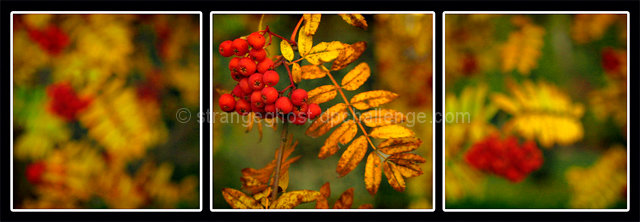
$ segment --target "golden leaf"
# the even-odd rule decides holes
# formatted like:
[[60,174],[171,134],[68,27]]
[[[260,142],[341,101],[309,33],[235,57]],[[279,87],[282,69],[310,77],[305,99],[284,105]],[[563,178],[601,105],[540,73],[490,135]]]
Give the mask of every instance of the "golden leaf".
[[327,71],[315,65],[306,65],[301,67],[302,69],[302,78],[305,79],[316,79],[325,77],[327,73]]
[[353,202],[354,188],[349,188],[349,189],[342,193],[338,200],[334,203],[334,205],[333,209],[350,209]]
[[330,188],[330,184],[331,183],[327,182],[320,188],[320,193],[325,197],[327,198],[330,197],[330,192],[331,194]]
[[[260,169],[246,168],[241,171],[242,175],[241,180],[242,184],[242,188],[248,191],[253,194],[260,192],[269,187],[273,182],[269,182],[272,174],[274,174],[274,170],[276,166],[276,162],[277,158],[279,152],[276,152],[273,160],[268,164],[264,167]],[[281,166],[281,170],[288,170],[289,165],[297,160],[301,157],[299,156],[289,159],[288,159],[291,154],[295,149],[296,143],[292,144],[286,144],[285,149],[283,155],[283,160],[285,160]]]
[[341,82],[342,88],[346,90],[355,90],[357,89],[369,78],[370,74],[370,68],[368,64],[363,62],[358,65],[348,73],[345,75]]
[[332,70],[336,71],[344,68],[360,57],[362,53],[366,50],[367,46],[366,42],[362,41],[361,42],[357,42],[351,45],[347,44],[343,44],[343,46],[344,50],[341,51],[339,55],[333,63],[331,69]]
[[314,201],[321,197],[322,195],[320,192],[311,190],[301,190],[297,191],[293,191],[284,193],[275,201],[271,204],[270,209],[291,209],[301,204],[302,203]]
[[419,138],[413,137],[407,137],[405,138],[394,138],[388,139],[382,142],[378,146],[378,150],[388,155],[391,155],[399,153],[409,152],[415,150],[420,146],[422,142]]
[[381,138],[383,139],[392,138],[411,137],[415,136],[415,133],[409,129],[405,127],[398,125],[386,125],[388,126],[383,126],[375,128],[371,131],[369,135],[372,137],[377,138]]
[[[515,69],[521,74],[528,75],[537,65],[537,61],[541,55],[541,51],[544,43],[544,37],[545,29],[528,21],[523,21],[520,30],[510,33],[507,41],[501,47],[500,55],[502,59],[502,72],[509,72]],[[512,17],[516,19],[523,17]]]
[[409,178],[418,176],[423,174],[423,172],[420,167],[420,166],[416,164],[402,165],[399,164],[395,166],[397,167],[403,177]]
[[363,204],[359,206],[358,209],[372,209],[373,207],[373,205],[371,204]]
[[264,207],[269,206],[270,197],[271,191],[271,187],[268,187],[268,188],[261,192],[254,195],[253,194],[253,198],[257,201]]
[[399,96],[397,94],[389,91],[381,90],[374,90],[360,93],[356,95],[351,99],[351,103],[356,109],[363,110],[377,107],[381,105],[392,101]]
[[289,181],[289,177],[288,168],[287,166],[286,171],[285,169],[283,173],[281,173],[280,178],[278,181],[278,185],[282,190],[282,192],[286,192],[286,190],[288,187]]
[[294,53],[292,48],[288,41],[284,40],[283,39],[280,43],[280,49],[283,56],[283,57],[289,61],[292,61],[294,57]]
[[320,188],[319,192],[323,195],[316,201],[316,209],[328,209],[329,207],[328,202],[327,198],[328,199],[330,195],[330,186],[329,182],[327,182]]
[[224,188],[222,191],[223,196],[226,201],[232,208],[237,209],[261,209],[263,208],[261,204],[251,197],[248,196],[242,192],[231,188]]
[[301,81],[302,77],[302,70],[299,64],[297,63],[293,63],[292,68],[292,79],[295,83],[299,83]]
[[263,137],[263,127],[261,123],[261,120],[258,120],[258,125],[257,123],[259,136],[258,140],[259,138],[258,142],[262,142],[261,141]]
[[303,29],[305,30],[305,34],[308,35],[314,35],[316,32],[320,22],[321,18],[321,14],[304,14],[303,17],[306,23]]
[[346,144],[351,141],[357,132],[357,127],[356,123],[352,120],[348,120],[335,130],[332,133],[326,140],[318,155],[318,158],[323,159],[334,154],[339,148],[337,143]]
[[372,127],[376,127],[395,124],[401,123],[406,120],[406,116],[402,113],[398,111],[390,109],[374,109],[376,110],[371,110],[361,114],[360,118],[367,126]]
[[389,183],[395,190],[402,192],[405,190],[406,186],[403,176],[393,163],[386,161],[385,161],[383,165],[383,169]]
[[408,178],[418,176],[423,174],[422,170],[418,164],[426,162],[426,160],[420,156],[416,154],[408,153],[398,153],[400,154],[395,154],[388,157],[388,160],[393,162],[397,164],[396,166],[397,168],[403,176]]
[[336,87],[333,85],[325,85],[316,88],[308,92],[308,99],[307,103],[310,104],[315,103],[320,104],[331,100],[335,98],[337,94]]
[[366,21],[364,17],[360,14],[339,14],[342,18],[345,21],[351,25],[362,29],[365,30],[367,30],[368,26]]
[[382,171],[379,156],[375,152],[371,152],[367,158],[367,161],[365,167],[365,174],[364,178],[365,186],[368,192],[372,195],[376,194],[380,184],[381,180]]
[[308,53],[309,53],[313,45],[313,36],[311,35],[307,35],[305,32],[305,28],[301,28],[298,34],[298,40],[297,45],[300,56],[304,56]]
[[322,63],[329,62],[335,59],[339,56],[341,52],[344,48],[343,43],[336,41],[330,42],[322,42],[312,47],[311,51],[304,57],[310,64],[318,65]]
[[246,133],[250,132],[253,128],[255,120],[255,114],[252,112],[248,114],[249,120],[247,127],[246,125],[245,133]]
[[344,176],[354,169],[363,158],[365,156],[367,149],[367,138],[363,135],[353,141],[347,148],[341,157],[339,161],[337,166],[336,171],[341,177]]
[[348,115],[346,111],[347,107],[345,103],[338,103],[328,109],[319,116],[308,128],[305,133],[310,136],[315,138],[323,135],[335,126],[341,123]]

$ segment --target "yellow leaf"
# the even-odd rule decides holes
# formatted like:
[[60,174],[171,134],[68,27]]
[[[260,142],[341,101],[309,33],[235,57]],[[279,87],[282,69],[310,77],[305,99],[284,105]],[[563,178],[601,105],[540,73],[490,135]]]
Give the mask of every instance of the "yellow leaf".
[[339,55],[333,63],[331,69],[332,70],[336,71],[344,68],[350,64],[354,61],[357,60],[366,49],[367,45],[366,42],[362,41],[361,42],[357,42],[351,45],[347,44],[343,44],[344,50],[341,51]]
[[368,192],[372,195],[376,194],[380,184],[382,172],[380,159],[375,152],[371,152],[367,158],[367,161],[365,167],[365,174],[364,178],[365,186]]
[[311,51],[304,57],[310,64],[318,65],[322,63],[329,62],[337,58],[340,54],[344,47],[342,43],[338,41],[334,41],[330,42],[322,42],[312,47]]
[[381,105],[392,101],[399,96],[398,94],[391,92],[383,90],[374,90],[360,93],[356,95],[351,99],[351,103],[356,109],[363,110],[377,107]]
[[377,138],[381,138],[383,139],[392,138],[411,137],[415,136],[415,133],[409,129],[405,127],[398,125],[386,125],[388,126],[383,126],[375,128],[371,131],[369,135],[372,137]]
[[337,94],[336,87],[333,85],[325,85],[316,88],[308,92],[308,104],[316,103],[319,104],[329,101],[335,98]]
[[400,172],[393,163],[386,161],[383,164],[383,169],[389,183],[392,187],[393,188],[397,191],[403,192],[405,190],[406,186],[405,181],[401,173]]
[[363,158],[365,156],[367,149],[367,138],[363,135],[356,139],[350,144],[342,155],[338,163],[336,171],[341,177],[344,176],[354,169]]
[[286,190],[288,187],[289,181],[289,177],[288,168],[287,166],[287,170],[286,170],[280,175],[280,179],[278,181],[278,185],[282,190],[282,192],[286,192]]
[[292,78],[295,83],[299,83],[301,81],[302,77],[302,70],[299,64],[297,63],[293,63],[292,68]]
[[419,138],[413,137],[409,137],[405,138],[394,138],[388,139],[382,142],[378,146],[378,150],[388,155],[392,155],[397,153],[401,153],[408,152],[415,150],[420,146],[422,142]]
[[298,35],[298,41],[297,43],[299,54],[304,57],[307,53],[309,53],[313,45],[313,36],[311,35],[307,35],[305,32],[305,28],[301,28]]
[[366,21],[364,17],[360,14],[339,14],[342,18],[345,21],[351,25],[362,29],[365,30],[367,30],[368,26]]
[[322,195],[320,192],[311,190],[301,190],[299,191],[293,191],[284,193],[275,201],[271,204],[270,209],[291,209],[303,203],[314,201],[321,197]]
[[401,123],[406,120],[406,116],[402,113],[398,111],[390,109],[374,109],[361,114],[360,119],[362,121],[369,127],[375,127],[396,124]]
[[260,202],[261,205],[266,208],[266,206],[269,206],[270,196],[271,192],[271,188],[269,187],[263,191],[254,195],[253,197],[256,201]]
[[302,77],[304,79],[316,79],[321,78],[326,76],[327,72],[327,71],[315,65],[306,65],[301,67]]
[[363,62],[364,63],[361,63],[344,76],[344,77],[341,82],[342,88],[346,90],[355,90],[357,89],[369,78],[370,74],[370,68],[368,64]]
[[242,192],[231,188],[224,188],[222,191],[223,196],[226,201],[232,208],[237,209],[260,209],[264,208],[257,201],[251,197],[248,196]]
[[348,120],[335,130],[332,133],[326,140],[318,155],[318,158],[323,159],[334,154],[338,149],[338,143],[345,144],[351,141],[357,132],[357,127],[356,123],[352,120]]
[[402,165],[399,164],[395,166],[397,167],[403,177],[408,178],[419,176],[423,174],[423,172],[420,167],[420,166],[416,164]]
[[328,109],[319,116],[308,128],[305,133],[310,136],[315,138],[323,135],[335,126],[341,123],[348,115],[346,111],[347,107],[345,103],[338,103]]
[[406,178],[422,175],[423,173],[419,165],[418,164],[426,162],[426,160],[420,156],[416,154],[408,153],[401,153],[399,154],[395,154],[388,157],[388,160],[393,162],[397,164],[396,167],[403,177],[408,177]]
[[305,34],[308,35],[314,35],[316,32],[320,22],[321,18],[321,14],[304,14],[303,17],[306,23],[303,29],[305,30]]
[[282,40],[280,43],[280,49],[283,56],[283,57],[289,61],[292,61],[294,57],[294,53],[292,48],[290,44],[286,40]]
[[342,193],[338,200],[335,203],[333,209],[350,209],[353,202],[354,188],[349,188],[349,189]]

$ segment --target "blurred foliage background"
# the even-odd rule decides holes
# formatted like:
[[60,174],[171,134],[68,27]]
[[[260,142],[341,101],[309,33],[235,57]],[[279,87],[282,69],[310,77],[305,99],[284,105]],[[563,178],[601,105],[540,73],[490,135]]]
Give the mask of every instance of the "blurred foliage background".
[[[445,19],[445,48],[446,112],[469,112],[471,123],[446,122],[446,208],[626,208],[627,96],[627,16],[610,14],[558,15],[491,15],[487,14],[459,15],[448,14]],[[543,165],[520,182],[512,182],[502,177],[474,168],[464,159],[468,150],[490,134],[497,134],[503,137],[516,136],[521,142],[534,140],[543,154]]]
[[14,167],[13,194],[15,208],[199,208],[199,127],[197,121],[182,123],[176,120],[176,110],[184,107],[195,113],[199,108],[199,15],[183,15],[67,14],[63,15],[30,14],[13,16],[13,149]]
[[[397,192],[387,183],[383,181],[376,196],[371,196],[364,187],[364,164],[360,164],[355,170],[342,178],[338,178],[335,168],[340,155],[336,154],[323,160],[318,159],[317,155],[329,134],[315,139],[304,134],[307,126],[288,126],[299,144],[292,156],[303,156],[289,168],[289,190],[311,189],[316,191],[326,182],[330,182],[332,192],[328,202],[333,203],[342,192],[352,187],[355,189],[353,205],[372,204],[374,208],[432,208],[431,197],[432,185],[432,126],[431,122],[432,112],[432,15],[364,15],[370,27],[365,32],[346,23],[337,15],[322,15],[322,21],[313,39],[314,43],[336,41],[350,44],[360,41],[367,41],[367,48],[357,61],[334,74],[339,79],[361,62],[367,62],[371,68],[371,78],[358,90],[344,92],[348,98],[358,93],[375,89],[391,90],[399,94],[399,98],[385,107],[408,113],[422,112],[427,114],[426,122],[408,125],[423,142],[417,152],[429,162],[422,164],[424,175],[407,180],[407,191]],[[261,141],[256,130],[246,133],[242,123],[220,123],[219,117],[213,116],[213,208],[229,208],[220,191],[226,187],[240,189],[241,168],[260,168],[273,159],[273,155],[280,144],[280,133],[266,127]],[[231,78],[227,65],[229,59],[221,56],[216,47],[223,41],[247,35],[258,30],[261,15],[213,15],[213,88],[232,89],[236,82]],[[264,15],[263,26],[268,25],[271,31],[286,37],[290,35],[302,15]],[[308,90],[331,83],[328,78],[314,80],[303,80],[298,87]],[[283,90],[289,83],[285,68],[281,66],[276,69],[282,78],[276,87]],[[280,52],[278,43],[266,48],[269,57]],[[214,91],[212,107],[215,112],[222,112],[216,102],[220,95]],[[321,105],[323,111],[342,100],[336,99]],[[314,203],[301,204],[299,208],[314,208]]]

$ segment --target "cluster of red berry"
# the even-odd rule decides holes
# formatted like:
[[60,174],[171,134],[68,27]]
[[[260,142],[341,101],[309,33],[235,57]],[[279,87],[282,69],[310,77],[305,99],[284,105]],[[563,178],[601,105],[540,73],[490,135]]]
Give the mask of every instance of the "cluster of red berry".
[[52,112],[68,121],[72,121],[76,117],[77,113],[83,110],[90,104],[91,100],[90,98],[80,98],[69,84],[65,82],[51,85],[47,87],[47,93],[51,100],[49,107]]
[[231,77],[238,82],[230,94],[224,94],[219,97],[219,105],[222,110],[226,112],[230,112],[235,111],[241,115],[246,115],[253,111],[258,117],[265,118],[270,118],[277,117],[295,124],[300,125],[304,124],[308,119],[315,119],[321,112],[321,107],[317,104],[307,104],[308,95],[304,89],[295,89],[291,91],[289,97],[283,96],[284,92],[280,92],[274,87],[279,81],[279,75],[274,69],[274,62],[268,57],[265,48],[265,36],[260,32],[254,32],[245,39],[239,38],[232,41],[228,40],[221,43],[219,47],[220,54],[225,57],[236,56],[229,61],[229,68],[231,73]]
[[33,184],[40,184],[42,181],[42,176],[46,170],[46,166],[44,162],[40,161],[29,164],[28,166],[27,166],[25,174],[28,181]]
[[607,73],[616,73],[619,69],[622,64],[622,63],[619,59],[617,53],[613,48],[607,47],[602,50],[602,55],[601,62],[604,69]]
[[541,152],[533,141],[529,141],[519,145],[516,137],[511,136],[501,141],[497,134],[492,134],[481,141],[477,142],[467,151],[465,158],[468,164],[478,169],[496,174],[506,178],[513,182],[520,182],[530,173],[540,168],[543,162],[543,157]]
[[37,29],[33,28],[28,28],[28,33],[30,38],[34,41],[38,43],[40,47],[47,52],[52,55],[58,55],[70,42],[68,36],[58,27],[54,25],[51,25],[42,30]]

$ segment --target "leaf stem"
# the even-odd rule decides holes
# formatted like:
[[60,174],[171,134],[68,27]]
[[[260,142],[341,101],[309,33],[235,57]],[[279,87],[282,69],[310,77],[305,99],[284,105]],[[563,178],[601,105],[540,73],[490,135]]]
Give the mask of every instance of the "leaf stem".
[[283,129],[281,137],[281,144],[277,152],[277,159],[275,173],[273,182],[272,191],[271,203],[273,203],[277,200],[278,186],[280,174],[280,170],[282,163],[283,156],[285,144],[287,143],[287,136],[288,130],[287,123],[286,120],[283,124]]
[[275,33],[270,31],[268,25],[265,30],[265,32],[266,32],[273,36],[277,37],[290,43],[293,46],[298,44],[294,41],[289,39],[287,39]]
[[298,30],[301,25],[302,21],[304,20],[304,16],[302,16],[296,26],[291,36],[291,40],[294,41],[295,41],[296,34],[298,33]]

